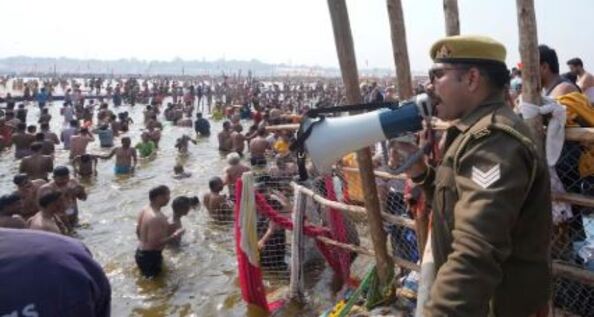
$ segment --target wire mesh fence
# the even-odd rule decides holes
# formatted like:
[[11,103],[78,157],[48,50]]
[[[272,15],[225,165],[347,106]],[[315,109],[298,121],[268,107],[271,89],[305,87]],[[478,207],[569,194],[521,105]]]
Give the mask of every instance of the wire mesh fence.
[[[567,313],[582,316],[594,316],[594,284],[590,282],[594,276],[594,218],[592,213],[594,205],[588,201],[594,195],[594,164],[591,145],[575,141],[566,141],[560,158],[555,167],[555,171],[558,176],[558,180],[552,174],[552,182],[557,184],[555,190],[557,198],[553,205],[554,211],[553,215],[554,223],[553,228],[552,257],[557,265],[566,265],[581,273],[586,278],[579,280],[566,277],[555,276],[553,287],[553,305]],[[576,199],[566,199],[571,196]]]

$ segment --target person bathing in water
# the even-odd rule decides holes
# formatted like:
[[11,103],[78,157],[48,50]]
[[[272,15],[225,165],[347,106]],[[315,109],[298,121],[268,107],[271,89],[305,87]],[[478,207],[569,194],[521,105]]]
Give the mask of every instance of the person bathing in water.
[[135,254],[135,260],[142,275],[148,278],[156,277],[161,273],[163,260],[162,251],[168,243],[179,240],[185,231],[183,228],[176,229],[174,232],[170,232],[170,226],[166,216],[162,213],[161,209],[169,203],[170,197],[170,191],[168,187],[164,185],[160,185],[149,190],[149,197],[150,203],[142,209],[138,218],[136,233],[139,240],[139,244]]
[[[187,215],[190,209],[195,209],[199,206],[200,202],[197,196],[192,197],[182,196],[178,196],[172,201],[173,217],[172,221],[169,225],[169,236],[179,230],[183,230],[181,219],[182,217]],[[170,245],[179,246],[181,239],[181,235],[176,238],[170,241]]]
[[109,155],[97,156],[102,159],[111,159],[115,154],[116,160],[114,170],[115,174],[118,175],[130,174],[133,173],[137,164],[137,156],[136,149],[131,147],[131,139],[128,137],[123,137],[121,140],[122,146],[114,148]]

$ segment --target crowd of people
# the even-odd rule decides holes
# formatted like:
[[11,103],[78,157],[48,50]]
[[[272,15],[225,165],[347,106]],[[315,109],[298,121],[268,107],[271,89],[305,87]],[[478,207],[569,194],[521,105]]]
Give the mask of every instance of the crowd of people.
[[[99,160],[111,160],[115,155],[114,174],[132,178],[140,160],[158,160],[164,122],[182,128],[184,132],[176,136],[175,149],[181,156],[188,155],[189,149],[200,138],[216,134],[219,151],[225,156],[228,166],[208,182],[209,191],[201,196],[178,196],[173,198],[171,218],[164,211],[171,199],[171,189],[165,185],[157,185],[149,191],[146,207],[139,211],[136,228],[138,245],[134,258],[143,277],[156,277],[162,269],[164,247],[179,245],[185,231],[181,219],[202,204],[213,221],[224,224],[232,223],[235,200],[235,184],[245,172],[252,171],[256,176],[256,190],[264,195],[274,209],[288,215],[292,209],[290,181],[299,174],[297,158],[289,149],[296,137],[294,129],[280,129],[270,127],[299,122],[309,109],[344,104],[344,88],[331,80],[265,82],[254,79],[223,76],[215,79],[193,78],[175,79],[157,78],[143,79],[135,78],[107,80],[99,77],[81,79],[12,80],[15,96],[6,93],[0,119],[0,150],[14,147],[13,158],[4,153],[2,159],[15,161],[19,171],[13,178],[15,189],[0,196],[0,227],[40,231],[67,236],[72,235],[79,224],[79,202],[87,199],[87,192],[80,180],[96,177]],[[540,45],[541,82],[544,95],[552,98],[566,107],[568,124],[584,127],[594,126],[594,77],[585,70],[581,58],[567,60],[568,73],[561,75],[556,53],[551,47]],[[562,157],[555,167],[563,189],[569,192],[591,194],[594,171],[594,153],[589,146],[578,142],[565,142]],[[425,206],[424,195],[413,179],[377,179],[381,206],[386,212],[414,219]],[[264,217],[258,217],[258,244],[263,268],[288,270],[285,260],[285,231]],[[401,165],[407,157],[406,149],[419,141],[409,135],[372,148],[374,168],[388,174]],[[581,217],[587,209],[566,206],[564,210],[553,210],[556,229],[566,236],[562,241],[584,241],[586,234]],[[420,257],[418,251],[405,251],[404,243],[416,245],[417,238],[412,230],[388,225],[394,255],[416,263]],[[396,90],[385,82],[372,82],[361,87],[365,102],[398,101]],[[341,200],[361,205],[364,199],[358,175],[345,169],[341,175],[345,192]],[[511,71],[511,81],[506,87],[506,104],[517,111],[521,90],[521,65]],[[134,122],[122,106],[132,106],[143,104],[143,122]],[[553,250],[555,258],[577,261],[575,253],[566,245]],[[184,170],[183,164],[177,163],[173,169],[173,179],[200,177]],[[348,244],[360,244],[357,230],[349,217],[344,219],[350,233]],[[338,167],[357,168],[356,154],[350,153],[338,163]],[[102,155],[88,153],[88,145],[96,141],[110,152]],[[140,139],[133,141],[128,133],[131,127],[142,125]],[[430,74],[430,84],[446,75],[434,69]],[[48,109],[59,106],[62,118],[53,118]],[[56,151],[67,151],[67,161],[56,161]],[[213,121],[222,121],[222,131],[212,131]],[[442,159],[440,149],[435,149],[433,158],[436,164]],[[39,107],[39,116],[35,118],[28,112],[33,107]],[[62,131],[52,131],[55,122],[61,122]],[[310,175],[320,184],[314,169],[309,165]],[[8,235],[12,231],[0,231],[0,235]],[[56,96],[57,87],[64,93]]]

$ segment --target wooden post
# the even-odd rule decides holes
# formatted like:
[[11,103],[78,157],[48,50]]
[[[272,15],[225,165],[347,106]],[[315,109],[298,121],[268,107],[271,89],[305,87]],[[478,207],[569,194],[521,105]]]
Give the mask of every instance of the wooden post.
[[304,245],[303,234],[303,223],[307,196],[300,191],[296,189],[294,190],[295,196],[293,211],[293,223],[291,261],[290,290],[289,298],[293,301],[303,305],[304,302],[303,281],[303,249]]
[[[386,245],[386,234],[384,230],[379,205],[379,201],[373,171],[371,152],[369,148],[365,148],[357,152],[357,158],[361,174],[363,190],[365,197],[365,206],[368,212],[370,231],[375,253],[377,270],[381,286],[388,286],[393,275],[393,261],[388,255]],[[331,17],[334,34],[336,48],[340,66],[342,78],[345,88],[347,102],[351,104],[358,104],[362,102],[362,99],[359,86],[359,80],[349,19],[345,0],[328,0],[328,4]]]
[[400,0],[387,0],[387,6],[391,32],[391,36],[396,72],[396,77],[399,100],[405,100],[410,98],[413,96],[413,92],[410,69],[407,45],[406,34],[402,5]]
[[[539,69],[540,65],[538,49],[537,29],[534,5],[534,0],[517,0],[517,7],[519,34],[520,52],[522,66],[522,100],[537,105],[541,105],[540,84],[540,76]],[[536,139],[535,141],[541,153],[544,153],[543,139],[544,133],[543,128],[542,117],[538,116],[526,121]]]
[[460,33],[459,11],[458,10],[458,0],[444,0],[443,3],[444,13],[445,17],[446,35],[449,36],[459,35]]
[[[405,100],[411,98],[413,94],[408,54],[403,10],[402,5],[400,0],[387,0],[387,5],[391,31],[391,36],[396,69],[397,85],[400,100]],[[415,220],[417,240],[418,244],[419,254],[422,255],[427,240],[429,223],[427,215],[419,215]]]

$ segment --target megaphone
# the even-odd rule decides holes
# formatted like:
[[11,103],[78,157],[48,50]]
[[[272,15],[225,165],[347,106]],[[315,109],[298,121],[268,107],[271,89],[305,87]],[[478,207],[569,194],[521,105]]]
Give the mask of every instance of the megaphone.
[[301,131],[312,129],[304,143],[305,149],[318,171],[322,173],[330,172],[333,164],[346,154],[376,143],[380,141],[396,137],[405,132],[416,132],[422,129],[422,121],[432,113],[432,105],[428,94],[421,94],[408,101],[403,103],[393,110],[383,109],[352,116],[316,120],[308,117],[303,121]]

